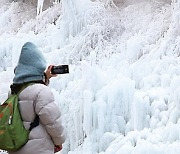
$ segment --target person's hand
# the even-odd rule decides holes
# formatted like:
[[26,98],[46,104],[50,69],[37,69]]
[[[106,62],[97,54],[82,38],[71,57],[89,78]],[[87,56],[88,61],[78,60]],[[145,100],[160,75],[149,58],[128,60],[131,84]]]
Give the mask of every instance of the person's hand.
[[44,81],[45,85],[48,85],[49,83],[49,79],[52,77],[56,77],[57,75],[56,74],[52,74],[51,71],[51,70],[53,66],[54,65],[49,65],[51,66],[48,66],[47,70],[44,72],[45,76],[45,80]]
[[62,150],[62,145],[55,145],[54,149],[54,153],[58,152]]
[[46,75],[47,80],[48,80],[52,77],[56,77],[57,75],[56,74],[52,74],[51,71],[51,70],[53,66],[54,65],[50,65],[50,67],[49,65],[45,73]]

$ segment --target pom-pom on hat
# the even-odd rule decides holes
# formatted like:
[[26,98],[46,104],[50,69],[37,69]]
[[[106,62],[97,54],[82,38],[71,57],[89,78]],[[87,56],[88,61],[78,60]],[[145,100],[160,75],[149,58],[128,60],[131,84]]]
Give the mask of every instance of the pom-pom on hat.
[[36,81],[43,80],[44,72],[46,68],[46,61],[43,55],[39,49],[32,43],[30,42],[28,42],[24,44],[21,50],[20,56],[19,59],[17,66],[15,69],[15,76],[13,80],[14,85],[15,84],[19,84],[32,81]]

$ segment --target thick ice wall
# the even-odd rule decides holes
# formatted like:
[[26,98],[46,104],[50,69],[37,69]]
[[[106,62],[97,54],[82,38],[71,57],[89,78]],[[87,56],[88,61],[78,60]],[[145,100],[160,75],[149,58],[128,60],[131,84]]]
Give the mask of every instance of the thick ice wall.
[[[159,52],[157,52],[163,41],[170,36],[179,32],[177,26],[170,25],[171,15],[171,7],[162,3],[162,7],[158,2],[158,9],[154,8],[155,4],[151,3],[144,3],[140,4],[140,1],[134,1],[134,3],[139,2],[139,4],[134,6],[130,6],[125,9],[128,13],[122,14],[118,14],[120,19],[119,23],[125,25],[122,33],[115,31],[117,37],[110,32],[110,37],[104,37],[101,32],[105,32],[107,34],[108,31],[101,31],[101,28],[107,29],[108,24],[103,24],[106,19],[115,25],[118,24],[112,21],[117,21],[119,20],[113,20],[112,11],[109,16],[101,16],[105,18],[99,18],[96,16],[99,22],[93,22],[91,31],[79,31],[74,37],[78,36],[82,32],[89,32],[88,35],[87,40],[92,40],[91,48],[84,48],[94,52],[94,56],[99,60],[98,66],[91,62],[86,64],[82,64],[84,74],[80,78],[84,81],[74,92],[80,95],[81,100],[73,96],[76,103],[74,104],[68,100],[71,107],[75,105],[77,110],[71,116],[73,120],[72,125],[75,125],[75,121],[82,124],[71,131],[72,127],[68,126],[70,133],[76,132],[76,137],[70,140],[70,144],[74,143],[78,146],[78,142],[85,139],[84,144],[85,145],[90,142],[94,144],[93,148],[97,150],[106,150],[107,147],[103,146],[103,142],[106,143],[106,137],[108,136],[113,140],[116,135],[108,132],[113,132],[125,134],[125,138],[121,141],[122,137],[120,134],[119,145],[115,148],[122,147],[123,150],[123,145],[130,142],[131,147],[137,149],[138,152],[140,146],[137,140],[142,137],[143,141],[146,131],[150,134],[149,129],[158,129],[158,127],[165,126],[169,123],[177,123],[177,117],[180,115],[178,109],[173,105],[172,101],[168,102],[168,88],[171,76],[175,70],[175,65],[169,67],[166,59],[160,60],[157,59]],[[165,56],[164,52],[169,52],[173,57],[174,53],[166,48],[162,48],[164,49],[161,54],[161,58]],[[165,140],[175,140],[179,138],[172,132],[172,139],[170,134]],[[106,54],[106,59],[109,52],[109,63],[102,60],[104,57],[101,55]],[[177,90],[175,95],[172,99],[176,101],[180,99]],[[63,92],[65,93],[61,95],[61,101],[65,100],[66,91]],[[149,135],[150,142],[154,142],[154,138]],[[151,55],[157,58],[154,59],[148,58],[150,54]],[[114,30],[119,30],[110,24],[110,26]],[[152,145],[153,151],[156,151],[156,146]],[[76,102],[80,102],[78,110]],[[171,33],[171,27],[176,33]],[[139,137],[138,131],[143,132]],[[174,41],[171,46],[177,45]],[[175,124],[174,128],[177,129],[178,125]],[[172,68],[172,74],[168,71]],[[162,136],[160,136],[158,142],[160,142]],[[98,146],[98,142],[101,142],[99,148]],[[177,18],[179,18],[178,14],[175,13]],[[114,153],[107,150],[107,153]],[[173,39],[178,37],[173,35]],[[169,114],[171,118],[168,122]],[[162,149],[158,152],[163,152],[163,147]],[[169,131],[170,125],[166,130]],[[177,6],[177,3],[171,6]],[[96,15],[102,15],[101,12]],[[84,42],[85,45],[90,42]],[[79,91],[82,88],[84,92]],[[76,146],[71,147],[73,150]],[[163,43],[161,47],[165,47]],[[83,126],[83,121],[86,121]],[[117,153],[121,151],[116,150]],[[140,21],[143,25],[139,24]],[[98,80],[101,84],[97,83]],[[88,27],[86,24],[84,27]],[[178,107],[180,106],[176,103]]]
[[[118,38],[117,35],[121,35],[123,32],[124,28],[119,21],[118,13],[113,14],[109,13],[109,14],[104,11],[105,7],[104,3],[98,2],[91,2],[90,0],[82,1],[76,1],[78,0],[73,1],[69,0],[71,1],[62,1],[62,5],[63,11],[61,18],[61,20],[58,20],[57,25],[59,26],[60,30],[59,36],[61,47],[63,47],[67,45],[67,44],[71,44],[70,45],[66,50],[73,50],[71,49],[72,47],[74,51],[67,54],[66,60],[70,61],[74,63],[83,59],[85,59],[89,56],[91,51],[95,50],[96,53],[98,57],[109,56],[111,53],[102,52],[107,45],[110,44],[111,40],[114,39]],[[73,38],[80,38],[82,39],[78,39],[78,45],[76,45],[77,42],[72,43]],[[71,58],[74,57],[73,59]]]
[[59,25],[63,30],[61,31],[64,31],[64,35],[61,35],[65,37],[66,38],[73,37],[80,33],[86,25],[85,24],[87,18],[86,13],[91,5],[90,2],[90,0],[67,0],[62,0],[62,7],[63,11],[62,20],[64,22],[60,22],[60,25]]

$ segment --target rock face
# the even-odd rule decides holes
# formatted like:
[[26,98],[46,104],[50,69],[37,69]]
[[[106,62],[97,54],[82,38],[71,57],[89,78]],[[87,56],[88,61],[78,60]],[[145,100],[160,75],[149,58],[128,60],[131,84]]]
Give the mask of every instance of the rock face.
[[150,1],[148,2],[159,3],[166,3],[170,4],[171,2],[171,0],[113,0],[114,4],[116,4],[118,6],[122,4],[129,5],[136,3],[143,2],[147,2]]

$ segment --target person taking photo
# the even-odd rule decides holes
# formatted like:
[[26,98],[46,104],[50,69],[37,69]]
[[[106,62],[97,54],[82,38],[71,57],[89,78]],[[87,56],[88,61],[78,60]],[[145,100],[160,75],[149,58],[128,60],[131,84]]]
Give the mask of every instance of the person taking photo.
[[13,83],[11,86],[11,93],[18,93],[22,87],[26,84],[32,83],[20,92],[19,97],[19,107],[24,126],[28,131],[32,123],[36,124],[34,125],[29,134],[29,138],[27,143],[21,148],[14,152],[9,152],[9,154],[52,154],[61,150],[63,144],[65,140],[65,135],[61,120],[61,115],[59,107],[56,105],[53,94],[48,86],[50,77],[56,77],[51,72],[52,64],[46,69],[46,61],[43,55],[39,49],[31,42],[27,42],[22,47],[18,63],[14,71],[15,75],[13,79]]

